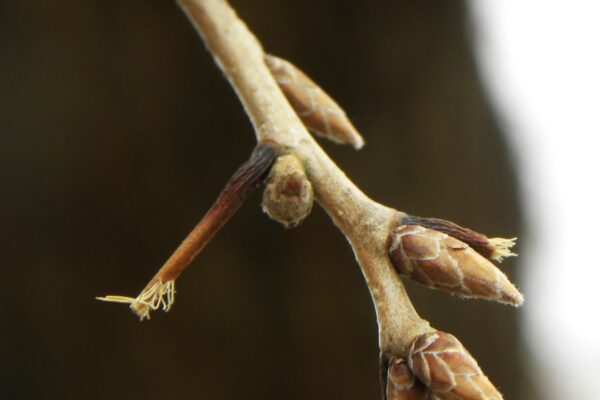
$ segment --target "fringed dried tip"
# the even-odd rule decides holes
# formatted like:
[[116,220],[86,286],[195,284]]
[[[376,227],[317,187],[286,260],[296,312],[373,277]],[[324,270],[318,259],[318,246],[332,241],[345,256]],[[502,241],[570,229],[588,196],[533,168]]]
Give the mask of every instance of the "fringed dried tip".
[[390,362],[387,375],[386,396],[386,400],[439,400],[435,393],[430,390],[421,382],[415,376],[404,359],[395,359]]
[[524,300],[522,295],[501,271],[488,260],[475,251],[465,243],[445,233],[415,225],[402,225],[393,229],[389,243],[389,255],[392,262],[398,272],[428,287],[446,291],[462,297],[477,298],[482,298],[516,306],[521,305]]
[[417,378],[433,391],[441,400],[503,400],[502,396],[481,370],[476,361],[454,336],[443,332],[438,331],[424,334],[420,336],[414,341],[409,350],[408,365]]
[[515,237],[510,239],[504,238],[490,238],[488,242],[489,246],[491,250],[490,258],[500,262],[506,257],[518,256],[511,249],[516,243],[517,238]]
[[163,311],[168,312],[174,303],[175,287],[175,281],[169,281],[164,283],[159,280],[153,284],[142,292],[139,296],[135,298],[117,295],[109,295],[105,297],[96,297],[96,299],[101,301],[110,302],[130,304],[130,309],[139,317],[141,322],[145,319],[150,319],[150,312],[162,308]]
[[306,175],[303,167],[299,160],[293,155],[286,155],[278,158],[272,167],[267,179],[263,197],[262,205],[263,211],[273,219],[281,223],[286,228],[293,228],[300,224],[309,214],[312,208],[314,196],[312,186]]
[[356,149],[363,148],[364,140],[350,121],[341,107],[311,79],[293,64],[283,59],[270,55],[265,55],[265,62],[287,99],[307,128],[314,133],[340,144],[350,144]]
[[435,218],[427,218],[408,215],[401,220],[403,225],[417,225],[445,233],[457,239],[466,243],[476,251],[486,258],[500,262],[506,257],[516,256],[517,254],[512,252],[511,249],[516,243],[516,238],[507,239],[503,238],[489,238],[485,235],[459,225],[447,220]]

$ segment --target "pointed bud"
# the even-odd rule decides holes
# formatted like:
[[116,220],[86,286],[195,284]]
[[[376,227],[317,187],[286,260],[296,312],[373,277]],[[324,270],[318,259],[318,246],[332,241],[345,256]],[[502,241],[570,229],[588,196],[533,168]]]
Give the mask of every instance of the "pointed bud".
[[364,140],[350,121],[341,107],[313,81],[297,67],[286,60],[270,55],[265,55],[265,62],[282,91],[306,127],[314,133],[340,144],[350,144],[356,149],[360,149],[364,144]]
[[476,361],[454,336],[440,331],[422,334],[414,341],[409,350],[408,365],[417,378],[433,391],[443,400],[503,400],[502,396],[481,370]]
[[272,167],[266,182],[266,187],[263,194],[263,201],[262,203],[263,211],[268,214],[271,218],[283,224],[285,228],[292,228],[300,224],[308,215],[312,209],[313,199],[313,193],[312,186],[306,175],[303,167],[299,160],[293,155],[286,155],[278,158]]
[[449,221],[443,219],[419,217],[407,215],[402,220],[402,224],[407,225],[417,225],[445,233],[457,239],[466,243],[476,251],[485,257],[499,262],[506,257],[516,256],[517,254],[512,252],[511,249],[516,243],[516,238],[507,239],[503,238],[489,238],[482,234]]
[[395,359],[390,362],[388,369],[386,392],[386,400],[437,400],[438,398],[434,393],[415,377],[404,359]]
[[522,295],[501,271],[488,260],[475,251],[465,243],[442,232],[415,225],[402,225],[393,229],[390,238],[389,254],[392,262],[399,273],[408,277],[431,288],[442,290],[464,297],[482,298],[516,306],[521,305],[524,300]]

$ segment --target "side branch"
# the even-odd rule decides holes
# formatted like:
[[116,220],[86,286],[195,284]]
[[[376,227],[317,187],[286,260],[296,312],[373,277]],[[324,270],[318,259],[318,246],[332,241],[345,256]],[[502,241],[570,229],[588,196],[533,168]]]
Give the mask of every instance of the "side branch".
[[230,219],[245,201],[250,192],[260,184],[276,157],[276,149],[269,144],[261,143],[255,147],[249,160],[242,165],[232,176],[227,183],[213,205],[171,256],[149,283],[148,287],[160,278],[164,282],[177,279],[183,271],[213,237]]
[[255,148],[250,157],[231,177],[212,206],[141,292],[136,298],[112,295],[96,298],[102,301],[130,304],[130,308],[143,320],[150,318],[150,312],[162,307],[164,311],[168,311],[174,301],[175,281],[214,236],[229,220],[239,209],[251,191],[257,187],[265,177],[277,156],[277,150],[270,143],[259,143]]

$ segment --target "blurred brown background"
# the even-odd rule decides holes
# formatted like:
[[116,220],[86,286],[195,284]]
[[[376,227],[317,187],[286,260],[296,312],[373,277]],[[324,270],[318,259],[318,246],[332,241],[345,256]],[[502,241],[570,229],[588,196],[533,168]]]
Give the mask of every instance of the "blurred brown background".
[[[378,399],[377,330],[371,300],[348,244],[319,207],[299,229],[285,231],[261,213],[257,193],[179,280],[176,307],[168,314],[156,313],[150,322],[139,323],[126,307],[96,302],[93,296],[109,294],[136,294],[211,204],[228,177],[249,154],[254,144],[253,131],[239,103],[174,1],[30,1],[0,1],[0,163],[3,275],[0,318],[0,399]],[[471,21],[463,2],[415,1],[378,1],[256,0],[233,3],[268,51],[292,60],[330,92],[345,108],[368,142],[361,152],[323,142],[323,146],[361,188],[377,200],[417,215],[443,217],[494,235],[513,236],[521,230],[513,166],[478,76],[471,49]],[[438,328],[457,334],[509,399],[525,399],[517,310],[482,301],[463,301],[407,283],[417,310]],[[515,260],[508,260],[505,268],[514,279]]]

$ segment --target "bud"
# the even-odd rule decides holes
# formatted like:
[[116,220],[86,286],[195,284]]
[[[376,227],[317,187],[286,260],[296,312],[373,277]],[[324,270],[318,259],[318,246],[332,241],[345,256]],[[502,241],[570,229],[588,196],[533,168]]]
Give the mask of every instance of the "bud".
[[311,79],[293,64],[283,59],[270,55],[265,55],[265,61],[273,76],[292,107],[308,129],[314,133],[340,144],[351,144],[356,150],[364,146],[364,140],[350,121],[341,107]]
[[266,187],[263,196],[262,208],[264,212],[268,214],[271,218],[283,224],[285,228],[292,228],[301,223],[311,211],[313,202],[313,193],[312,186],[306,175],[303,167],[299,160],[293,155],[286,155],[278,158],[274,164],[267,179]]
[[388,369],[386,391],[386,400],[437,400],[438,398],[434,393],[415,377],[404,359],[395,359],[390,362]]
[[516,306],[521,305],[524,300],[522,295],[501,271],[488,260],[474,250],[465,243],[445,233],[415,225],[402,225],[393,229],[390,238],[389,253],[391,261],[399,273],[429,287],[449,292],[462,297],[482,298]]
[[502,396],[481,370],[476,361],[454,336],[443,332],[437,331],[421,335],[414,341],[409,350],[408,365],[417,378],[433,391],[441,400],[503,400]]

